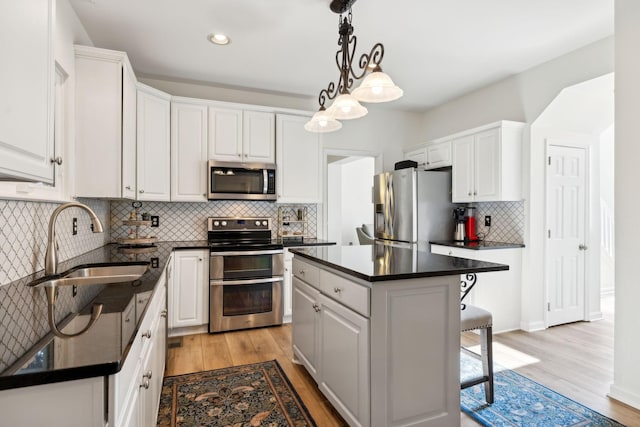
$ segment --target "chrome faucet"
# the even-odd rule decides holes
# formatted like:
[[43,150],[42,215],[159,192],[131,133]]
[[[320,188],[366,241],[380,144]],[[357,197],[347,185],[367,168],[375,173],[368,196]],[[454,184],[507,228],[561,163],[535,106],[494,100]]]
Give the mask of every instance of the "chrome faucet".
[[99,219],[93,210],[84,204],[77,202],[70,202],[61,205],[55,209],[50,218],[48,228],[48,240],[45,257],[45,275],[52,275],[57,274],[58,262],[58,246],[55,234],[55,223],[58,216],[65,209],[72,207],[77,207],[86,211],[90,216],[94,226],[92,231],[95,233],[99,233],[103,232],[103,228]]

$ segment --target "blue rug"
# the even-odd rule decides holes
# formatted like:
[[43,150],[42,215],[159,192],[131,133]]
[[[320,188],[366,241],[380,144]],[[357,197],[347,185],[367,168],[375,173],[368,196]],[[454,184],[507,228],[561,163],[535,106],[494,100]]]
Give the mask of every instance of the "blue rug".
[[[545,387],[515,372],[495,364],[494,371],[494,405],[486,405],[483,384],[461,390],[461,404],[462,410],[484,426],[493,427],[590,427],[624,427],[623,425]],[[461,378],[465,379],[481,375],[481,362],[461,351]]]

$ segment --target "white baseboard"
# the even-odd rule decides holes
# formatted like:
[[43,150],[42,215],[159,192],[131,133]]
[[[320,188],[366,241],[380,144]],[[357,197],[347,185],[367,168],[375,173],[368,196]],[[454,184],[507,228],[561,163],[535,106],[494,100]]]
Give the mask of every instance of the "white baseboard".
[[612,384],[609,391],[608,396],[612,398],[630,406],[637,409],[640,409],[640,395],[636,390],[632,391],[616,385]]
[[598,311],[594,312],[590,312],[588,315],[588,317],[586,320],[591,322],[592,321],[598,321],[604,319],[604,315],[603,315],[602,311]]
[[533,332],[542,330],[546,329],[545,323],[542,321],[531,322],[527,322],[521,321],[520,324],[520,329],[526,332]]

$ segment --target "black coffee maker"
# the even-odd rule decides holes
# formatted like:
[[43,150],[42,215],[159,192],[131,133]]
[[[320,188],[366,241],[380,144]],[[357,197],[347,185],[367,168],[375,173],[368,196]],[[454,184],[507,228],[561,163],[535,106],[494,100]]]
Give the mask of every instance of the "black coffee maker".
[[466,236],[465,225],[465,220],[466,208],[462,207],[458,207],[453,209],[453,215],[455,224],[453,240],[462,242],[465,241]]

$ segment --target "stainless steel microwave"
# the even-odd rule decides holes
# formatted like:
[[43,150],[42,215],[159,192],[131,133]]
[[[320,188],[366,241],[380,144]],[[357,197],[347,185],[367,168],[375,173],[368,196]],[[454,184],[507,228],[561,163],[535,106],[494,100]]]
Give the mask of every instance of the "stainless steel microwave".
[[208,165],[208,200],[276,200],[275,181],[276,165],[264,163],[248,163],[222,162],[209,160]]

